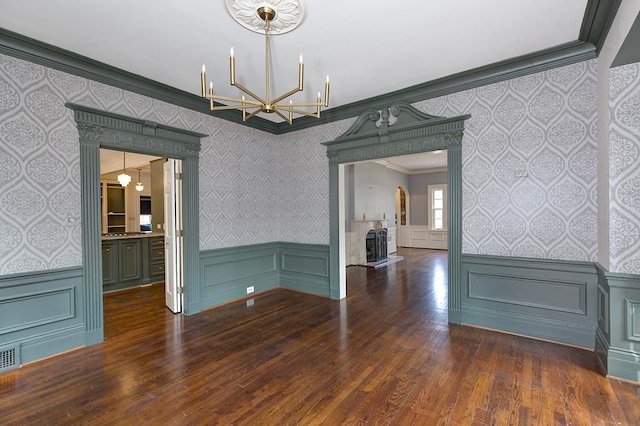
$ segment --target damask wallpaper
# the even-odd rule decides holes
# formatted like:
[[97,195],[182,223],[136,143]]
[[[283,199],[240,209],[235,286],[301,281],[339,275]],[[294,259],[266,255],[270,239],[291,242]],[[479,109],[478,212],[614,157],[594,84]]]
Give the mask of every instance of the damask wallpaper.
[[612,272],[640,274],[640,62],[611,69],[609,75],[610,99],[609,157],[610,175],[610,268]]
[[[200,180],[200,246],[201,250],[274,241],[327,244],[329,231],[328,198],[328,171],[325,147],[319,143],[331,140],[348,129],[354,118],[279,136],[271,135],[153,99],[0,54],[0,248],[0,275],[81,265],[79,162],[78,136],[71,113],[63,103],[72,102],[211,135],[202,140]],[[471,113],[463,141],[463,252],[468,253],[573,260],[596,260],[596,61],[589,61],[417,103],[415,107],[432,114],[450,116]]]
[[466,123],[463,141],[463,253],[475,254],[587,261],[597,260],[596,169],[597,60],[592,60],[473,89],[413,104],[424,112],[441,116],[473,115]]
[[125,115],[149,120],[210,135],[202,140],[200,176],[200,246],[201,250],[274,241],[309,243],[328,243],[328,173],[324,148],[320,143],[336,137],[348,128],[352,120],[281,137],[262,132],[130,92],[4,55],[0,57],[0,275],[81,265],[80,183],[78,135],[71,111],[64,106],[67,101]]

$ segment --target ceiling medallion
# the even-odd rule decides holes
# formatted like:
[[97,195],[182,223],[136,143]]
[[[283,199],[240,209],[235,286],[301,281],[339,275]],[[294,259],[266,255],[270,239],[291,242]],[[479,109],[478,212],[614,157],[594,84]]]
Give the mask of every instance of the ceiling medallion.
[[265,28],[265,22],[258,12],[261,8],[267,7],[275,12],[275,16],[269,21],[269,33],[272,35],[285,34],[295,29],[303,23],[307,15],[307,8],[305,0],[274,0],[270,1],[248,0],[226,0],[227,9],[232,18],[242,26],[256,33],[264,34]]

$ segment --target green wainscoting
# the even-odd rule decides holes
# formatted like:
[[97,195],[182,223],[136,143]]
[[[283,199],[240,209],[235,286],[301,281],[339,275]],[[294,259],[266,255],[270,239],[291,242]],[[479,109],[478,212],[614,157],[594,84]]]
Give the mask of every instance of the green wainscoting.
[[280,287],[289,289],[323,296],[330,297],[329,274],[329,245],[320,245],[285,243],[280,243],[279,253],[280,263]]
[[278,288],[278,243],[266,243],[248,246],[243,246],[202,251],[200,255],[200,266],[201,294],[200,305],[203,309],[209,307],[247,296],[247,287],[254,286],[254,294]]
[[607,374],[613,376],[640,382],[640,276],[627,274],[604,272],[607,286],[603,291],[609,290],[605,300],[609,302],[607,308],[608,324],[605,324],[607,333],[602,332],[602,341],[599,349],[602,351],[606,349],[606,355],[599,353],[602,362],[602,355],[605,357],[603,364],[606,368]]
[[281,242],[251,245],[202,251],[200,256],[201,304],[202,309],[248,296],[247,287],[254,286],[254,294],[278,288],[283,288],[325,296],[329,297],[329,246]]
[[598,279],[595,265],[591,262],[575,262],[474,255],[463,255],[462,265],[463,281],[463,294],[462,301],[463,323],[495,329],[590,348],[595,348],[596,318],[596,295]]
[[0,277],[0,348],[13,347],[17,350],[17,356],[21,363],[31,361],[85,345],[85,332],[83,298],[83,269],[79,267],[28,273],[7,275]]

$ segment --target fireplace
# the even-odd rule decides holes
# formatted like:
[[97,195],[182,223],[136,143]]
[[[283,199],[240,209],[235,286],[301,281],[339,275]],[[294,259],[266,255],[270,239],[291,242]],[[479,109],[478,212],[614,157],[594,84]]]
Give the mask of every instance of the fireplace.
[[367,233],[366,240],[366,259],[368,263],[380,261],[387,258],[387,231],[386,227],[381,229],[372,229]]

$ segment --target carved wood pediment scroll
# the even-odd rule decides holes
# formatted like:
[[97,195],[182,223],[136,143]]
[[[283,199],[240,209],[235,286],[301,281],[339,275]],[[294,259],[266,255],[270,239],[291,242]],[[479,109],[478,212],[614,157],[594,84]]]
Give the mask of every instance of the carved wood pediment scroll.
[[461,146],[464,123],[471,115],[465,115],[451,118],[441,117],[423,113],[406,102],[398,102],[380,111],[374,110],[366,110],[346,132],[332,141],[322,143],[327,147],[327,155],[331,163],[342,163],[417,153],[440,149],[450,149]]

